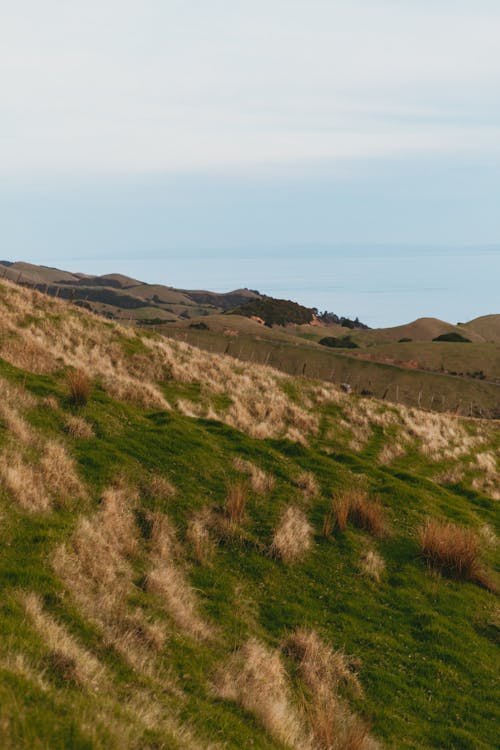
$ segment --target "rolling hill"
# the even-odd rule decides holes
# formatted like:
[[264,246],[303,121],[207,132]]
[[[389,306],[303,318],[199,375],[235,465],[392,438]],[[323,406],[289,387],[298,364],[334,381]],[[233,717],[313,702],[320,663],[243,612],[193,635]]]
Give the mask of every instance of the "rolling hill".
[[500,430],[497,422],[435,413],[348,393],[329,382],[289,375],[272,368],[205,351],[150,330],[123,325],[5,279],[0,282],[0,570],[0,745],[7,750],[161,750],[225,750],[236,748],[274,750],[488,750],[496,745],[498,724],[498,523]]
[[[500,418],[500,315],[486,316],[457,326],[432,318],[422,318],[405,325],[383,329],[370,329],[333,315],[317,315],[316,311],[286,300],[278,300],[246,288],[223,294],[206,291],[180,290],[156,284],[150,285],[119,274],[92,276],[16,262],[2,261],[0,265],[0,274],[17,283],[72,302],[108,318],[140,326],[173,339],[187,342],[214,353],[225,353],[242,360],[271,365],[288,373],[347,385],[358,393],[410,406],[488,418]],[[462,335],[471,342],[467,346],[447,341],[436,341],[437,336]],[[321,339],[339,338],[341,347],[333,349],[320,345]],[[356,349],[342,348],[342,340],[347,336],[355,343]]]

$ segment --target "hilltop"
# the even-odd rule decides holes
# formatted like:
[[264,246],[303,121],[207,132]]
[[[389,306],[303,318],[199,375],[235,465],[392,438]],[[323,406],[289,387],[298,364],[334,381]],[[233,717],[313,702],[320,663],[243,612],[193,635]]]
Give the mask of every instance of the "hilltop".
[[497,422],[433,413],[344,392],[333,383],[290,376],[276,369],[208,352],[139,327],[126,326],[6,280],[0,282],[0,581],[0,731],[3,748],[173,750],[247,748],[294,750],[457,749],[488,750],[497,739],[498,523],[500,433]]

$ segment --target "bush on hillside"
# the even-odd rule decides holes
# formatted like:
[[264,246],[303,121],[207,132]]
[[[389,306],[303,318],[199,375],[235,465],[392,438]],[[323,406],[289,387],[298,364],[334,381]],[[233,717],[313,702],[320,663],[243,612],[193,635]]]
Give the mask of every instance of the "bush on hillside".
[[313,319],[314,315],[312,310],[292,301],[273,298],[269,297],[252,300],[232,310],[228,314],[242,315],[248,317],[258,317],[263,319],[266,326],[279,325],[283,326],[291,323],[300,325],[310,323]]
[[433,338],[433,341],[440,342],[448,342],[467,343],[471,343],[470,339],[469,339],[457,332],[448,332],[450,333],[445,333]]
[[339,338],[333,337],[325,337],[320,340],[319,344],[333,348],[347,348],[351,349],[355,348],[359,348],[358,344],[352,340],[350,336],[348,335]]

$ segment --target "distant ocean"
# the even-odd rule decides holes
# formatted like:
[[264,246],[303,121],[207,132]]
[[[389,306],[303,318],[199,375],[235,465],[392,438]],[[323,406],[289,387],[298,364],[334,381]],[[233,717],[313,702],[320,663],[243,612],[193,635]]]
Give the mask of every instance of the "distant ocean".
[[115,254],[111,257],[92,257],[91,253],[82,258],[53,259],[53,263],[69,269],[98,273],[119,271],[148,282],[164,284],[182,288],[205,288],[222,292],[245,286],[270,295],[292,299],[306,305],[328,310],[350,317],[356,316],[373,327],[398,325],[422,316],[442,318],[452,323],[462,322],[481,315],[500,312],[500,247],[465,248],[388,246],[360,247],[293,247],[228,250],[194,250],[142,253],[140,258]]

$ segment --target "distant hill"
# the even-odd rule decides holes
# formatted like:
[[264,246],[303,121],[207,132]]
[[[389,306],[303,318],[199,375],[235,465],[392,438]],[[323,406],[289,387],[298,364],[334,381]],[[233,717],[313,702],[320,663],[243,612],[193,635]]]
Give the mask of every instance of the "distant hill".
[[[159,284],[148,284],[118,273],[99,276],[63,271],[58,269],[21,262],[0,261],[0,276],[26,286],[30,286],[50,295],[69,300],[80,306],[114,319],[134,320],[146,324],[157,324],[163,322],[175,322],[204,316],[230,312],[247,317],[262,318],[266,325],[308,324],[317,317],[318,311],[287,300],[276,299],[247,288],[221,293],[204,290],[182,290]],[[332,313],[323,313],[336,322],[352,328],[365,327],[361,322],[339,317]]]

